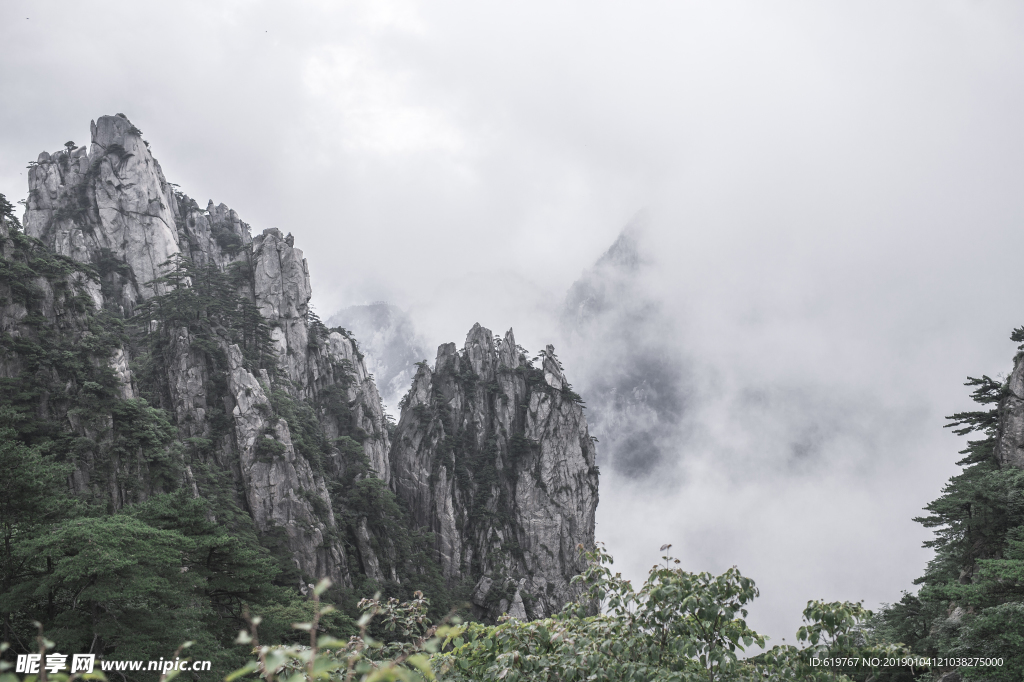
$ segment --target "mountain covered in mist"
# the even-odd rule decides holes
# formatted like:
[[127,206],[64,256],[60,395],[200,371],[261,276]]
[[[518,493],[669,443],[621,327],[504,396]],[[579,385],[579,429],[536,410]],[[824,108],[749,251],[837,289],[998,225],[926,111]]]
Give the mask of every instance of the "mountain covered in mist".
[[[687,365],[673,331],[673,320],[662,310],[663,304],[648,290],[644,279],[650,264],[643,252],[644,218],[640,216],[630,223],[601,257],[567,290],[560,314],[560,334],[572,359],[578,392],[587,397],[587,414],[591,432],[601,441],[599,460],[624,475],[640,479],[671,463],[678,452],[687,401]],[[395,405],[416,372],[416,363],[422,359],[423,351],[411,317],[396,306],[381,302],[346,308],[329,317],[328,324],[344,326],[357,336],[368,367],[374,374],[387,403]]]
[[475,325],[462,349],[442,344],[434,367],[404,373],[413,336],[393,309],[365,311],[386,318],[387,333],[370,335],[376,373],[408,391],[396,425],[385,413],[376,384],[351,330],[328,327],[311,311],[309,269],[292,235],[271,227],[254,236],[234,210],[210,202],[205,208],[167,182],[140,131],[120,113],[93,122],[91,145],[41,153],[29,170],[29,190],[22,228],[5,198],[0,226],[0,422],[3,463],[11,477],[35,481],[2,520],[7,541],[1,563],[5,641],[30,642],[36,619],[66,649],[146,659],[154,637],[198,640],[199,656],[231,658],[226,648],[249,611],[265,613],[267,629],[301,620],[306,586],[327,577],[335,584],[328,596],[342,608],[331,622],[339,634],[350,633],[356,598],[381,590],[403,598],[424,590],[440,613],[471,599],[475,617],[495,618],[506,612],[523,618],[553,613],[579,592],[569,581],[582,567],[578,546],[593,547],[598,482],[594,448],[582,409],[550,347],[536,364],[509,333],[501,340]]
[[642,478],[670,460],[678,450],[678,436],[686,405],[686,364],[680,354],[669,316],[663,313],[660,302],[646,291],[643,279],[646,260],[642,252],[643,217],[638,217],[626,227],[609,249],[570,288],[566,295],[561,317],[562,331],[571,352],[580,392],[588,397],[588,414],[594,434],[600,439],[602,457],[612,468],[630,477]]
[[[382,303],[345,310],[331,328],[310,311],[310,272],[293,236],[273,227],[254,235],[233,209],[209,202],[205,208],[167,182],[140,131],[121,114],[96,120],[89,148],[69,144],[32,162],[23,225],[0,195],[0,506],[0,627],[16,653],[33,651],[38,622],[60,650],[143,660],[172,643],[195,641],[194,655],[226,673],[246,658],[232,643],[251,614],[260,614],[262,642],[309,642],[291,626],[311,620],[310,584],[327,577],[334,585],[322,597],[339,608],[321,620],[323,630],[342,637],[355,633],[356,599],[378,591],[405,600],[425,591],[435,619],[464,605],[462,616],[492,621],[506,614],[520,621],[548,616],[585,595],[573,578],[587,568],[577,549],[594,545],[600,437],[605,461],[624,475],[643,479],[665,462],[689,412],[687,362],[673,349],[674,329],[647,283],[641,226],[634,223],[568,291],[561,320],[578,385],[573,389],[551,345],[532,358],[509,330],[501,337],[476,324],[461,345],[442,343],[429,366],[407,316]],[[811,602],[847,617],[850,647],[862,653],[879,643],[903,655],[1001,657],[1000,671],[937,665],[929,670],[854,671],[857,680],[1021,679],[1024,632],[1024,352],[1018,352],[1007,380],[969,379],[979,409],[951,416],[957,434],[976,434],[963,453],[962,467],[919,521],[936,532],[922,585],[868,620],[859,604]],[[598,649],[611,663],[632,663],[604,634],[611,620],[586,618],[587,605],[563,622],[600,631]],[[655,567],[655,573],[690,582],[687,594],[728,578]],[[390,395],[405,384],[397,422],[386,415],[373,373],[387,380]],[[662,647],[635,628],[628,612],[621,633],[661,657]],[[507,633],[542,636],[533,623],[512,624]],[[691,603],[660,591],[646,605]],[[633,589],[608,572],[604,584]],[[576,650],[563,663],[578,671]],[[743,577],[747,599],[757,593]],[[368,335],[361,347],[352,330]],[[1011,337],[1024,344],[1024,328]]]

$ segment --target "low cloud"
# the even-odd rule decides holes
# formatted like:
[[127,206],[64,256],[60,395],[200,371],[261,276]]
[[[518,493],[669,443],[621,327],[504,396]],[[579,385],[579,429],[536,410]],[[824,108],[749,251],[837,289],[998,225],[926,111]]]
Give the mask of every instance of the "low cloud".
[[[1021,322],[1024,300],[1018,255],[1024,251],[1019,188],[1024,180],[1024,93],[1008,86],[1024,77],[1024,11],[1018,3],[783,3],[643,4],[399,2],[179,3],[174,10],[119,1],[57,6],[16,0],[0,6],[0,77],[8,105],[0,109],[0,190],[14,200],[25,196],[24,163],[70,139],[83,143],[90,118],[123,111],[144,131],[168,178],[200,201],[226,202],[257,230],[274,226],[292,232],[309,260],[317,308],[324,315],[384,299],[409,313],[427,353],[479,322],[499,332],[513,326],[520,343],[534,351],[553,340],[574,385],[588,401],[604,458],[598,533],[630,576],[641,578],[667,542],[690,569],[720,571],[735,563],[763,588],[752,621],[775,638],[791,637],[807,598],[894,600],[924,568],[926,532],[910,520],[952,474],[961,443],[942,429],[942,416],[970,406],[961,383],[967,374],[1006,372],[1015,349],[1007,333]],[[561,329],[566,295],[642,208],[649,209],[645,267],[612,303],[621,312],[574,340]],[[633,413],[621,410],[629,386],[660,398]],[[638,456],[628,463],[615,445],[632,443]]]

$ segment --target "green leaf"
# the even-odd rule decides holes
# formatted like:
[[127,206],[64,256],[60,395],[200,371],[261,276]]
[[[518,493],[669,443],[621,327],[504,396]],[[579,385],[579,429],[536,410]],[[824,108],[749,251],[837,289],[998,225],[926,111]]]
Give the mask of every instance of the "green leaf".
[[225,677],[225,682],[231,682],[256,670],[259,664],[258,661],[250,661],[244,666],[232,672]]
[[314,589],[314,594],[318,596],[322,595],[332,584],[331,579],[326,577],[319,581]]

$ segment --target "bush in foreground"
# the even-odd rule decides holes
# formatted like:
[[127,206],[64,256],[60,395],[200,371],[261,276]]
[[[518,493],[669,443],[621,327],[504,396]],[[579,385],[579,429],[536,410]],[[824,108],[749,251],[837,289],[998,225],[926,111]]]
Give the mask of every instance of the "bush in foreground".
[[[732,567],[720,576],[682,571],[678,560],[665,556],[638,590],[611,569],[612,559],[600,546],[588,554],[588,569],[575,579],[584,589],[582,598],[551,618],[528,622],[505,618],[499,624],[462,623],[451,616],[434,625],[427,615],[429,603],[420,592],[406,602],[376,597],[360,601],[359,633],[346,641],[319,634],[322,620],[334,612],[334,607],[319,602],[330,581],[323,581],[313,590],[312,620],[292,626],[299,632],[308,632],[308,644],[261,645],[258,638],[260,618],[249,618],[249,629],[238,634],[237,644],[251,646],[254,659],[226,677],[227,682],[262,678],[270,682],[298,682],[318,680],[344,682],[498,681],[503,682],[714,682],[766,680],[897,680],[869,667],[816,665],[835,658],[856,659],[906,656],[902,646],[875,641],[865,624],[872,613],[853,602],[809,602],[797,638],[805,647],[777,646],[753,658],[740,658],[749,646],[764,648],[766,639],[746,625],[747,605],[759,594],[754,582]],[[67,682],[81,676],[50,675],[51,682]],[[0,682],[19,682],[10,671],[0,674]],[[20,682],[47,682],[31,674]],[[921,671],[903,670],[910,680]],[[168,682],[176,673],[163,674],[160,682]],[[45,653],[47,641],[40,637],[40,653]],[[371,622],[378,637],[369,634]]]

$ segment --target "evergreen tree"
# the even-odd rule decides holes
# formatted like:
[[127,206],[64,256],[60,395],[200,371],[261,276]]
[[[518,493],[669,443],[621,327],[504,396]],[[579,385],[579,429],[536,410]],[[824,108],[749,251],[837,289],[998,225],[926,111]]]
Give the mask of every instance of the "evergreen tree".
[[[915,653],[925,656],[1003,658],[1002,667],[964,667],[959,670],[964,679],[1024,680],[1024,470],[1000,463],[995,450],[1003,425],[1000,407],[1010,395],[1008,385],[986,376],[969,378],[965,385],[972,388],[971,398],[986,409],[951,414],[947,426],[960,436],[976,434],[981,437],[968,442],[958,463],[964,470],[949,480],[940,497],[926,506],[927,515],[914,519],[934,531],[934,538],[924,544],[936,551],[923,576],[915,582],[921,586],[918,594],[905,594],[899,603],[888,606],[874,621],[875,630],[910,646]],[[1024,342],[1024,329],[1016,329],[1010,339]]]

